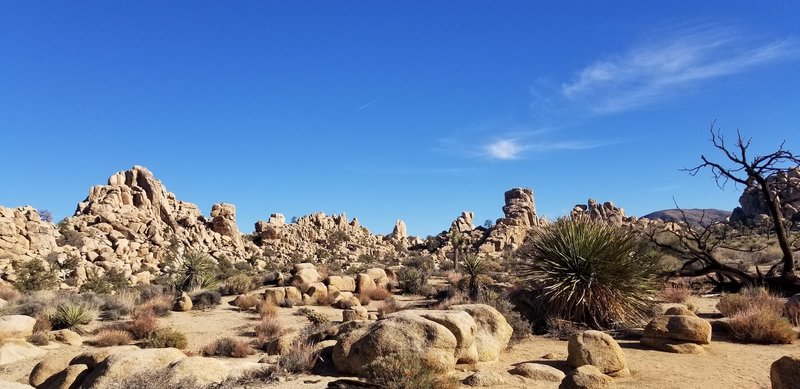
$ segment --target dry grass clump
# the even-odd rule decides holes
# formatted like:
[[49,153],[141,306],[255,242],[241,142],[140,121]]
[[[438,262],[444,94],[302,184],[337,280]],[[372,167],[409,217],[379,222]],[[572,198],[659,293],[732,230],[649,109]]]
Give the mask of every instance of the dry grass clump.
[[783,312],[785,317],[787,317],[791,321],[793,325],[800,326],[800,298],[790,298],[784,307],[784,311]]
[[273,316],[271,316],[262,318],[260,322],[256,324],[254,328],[256,336],[260,339],[274,339],[280,336],[283,332],[283,327],[277,319]]
[[692,292],[688,285],[682,283],[678,284],[665,285],[660,294],[661,300],[666,303],[684,303],[691,298]]
[[769,310],[780,315],[784,307],[784,302],[777,296],[762,288],[745,288],[739,293],[731,294],[727,294],[721,297],[717,305],[717,309],[725,316],[732,317],[739,313],[746,311],[753,307],[757,307],[764,310]]
[[769,306],[750,306],[734,315],[729,322],[731,337],[737,340],[748,343],[777,344],[788,344],[793,342],[797,337],[789,320]]
[[246,274],[240,273],[226,279],[223,284],[219,289],[222,294],[226,295],[230,295],[243,294],[253,290],[255,286],[251,277]]
[[332,305],[335,301],[335,296],[332,294],[327,294],[322,297],[321,297],[316,301],[316,305],[321,306],[328,306]]
[[447,372],[424,360],[419,354],[411,352],[405,352],[382,356],[367,365],[366,374],[370,382],[387,389],[454,389],[459,387],[458,381],[453,377],[449,376]]
[[273,301],[269,299],[265,299],[257,306],[257,310],[259,314],[262,319],[268,317],[275,317],[278,312],[278,308]]
[[91,344],[97,347],[106,347],[124,345],[130,344],[133,340],[131,334],[127,331],[116,329],[103,329],[98,332],[92,341]]
[[[367,306],[372,300],[369,295],[368,292],[364,291],[366,292],[359,293],[357,297],[359,302],[362,306]],[[344,302],[341,303],[344,304]],[[347,308],[352,308],[350,307],[349,307]]]
[[127,331],[136,339],[142,339],[146,338],[158,328],[158,321],[156,317],[150,310],[139,313],[137,312],[132,319],[127,325]]
[[382,301],[392,296],[392,292],[384,288],[379,287],[375,287],[369,289],[365,292],[369,299],[376,301]]
[[103,295],[102,297],[104,301],[101,307],[104,319],[111,320],[117,320],[122,317],[131,314],[137,306],[139,299],[139,293],[135,291],[122,291],[113,295]]
[[278,363],[278,369],[283,372],[295,374],[307,373],[312,371],[319,357],[319,353],[315,349],[313,344],[302,342],[294,342],[291,348],[290,347],[279,356]]
[[35,317],[36,321],[33,328],[33,332],[47,332],[53,329],[52,323],[47,315],[42,313]]
[[203,348],[201,352],[203,356],[221,356],[237,358],[244,358],[254,353],[254,351],[248,344],[241,340],[229,337],[218,339]]
[[173,296],[161,294],[162,295],[156,295],[146,300],[134,309],[134,314],[143,314],[146,312],[150,312],[157,317],[164,317],[170,315],[173,304]]
[[22,294],[12,286],[3,284],[4,285],[0,285],[0,299],[4,300],[10,303],[14,302],[21,298]]
[[401,309],[397,302],[396,298],[392,296],[384,300],[378,308],[377,310],[379,314],[384,315],[399,311],[402,310]]
[[48,345],[51,339],[48,333],[43,331],[34,332],[34,333],[26,338],[27,342],[37,346],[44,346]]
[[170,348],[185,349],[188,345],[188,340],[184,334],[171,328],[161,328],[150,333],[142,344],[142,347],[147,348]]

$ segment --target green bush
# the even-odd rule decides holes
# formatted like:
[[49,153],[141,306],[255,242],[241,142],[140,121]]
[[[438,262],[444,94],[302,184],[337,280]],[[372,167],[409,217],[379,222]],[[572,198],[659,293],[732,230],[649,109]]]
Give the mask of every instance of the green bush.
[[407,293],[425,295],[425,288],[428,284],[429,273],[421,269],[406,266],[398,271],[397,275],[399,286]]
[[188,345],[188,340],[184,334],[171,328],[160,328],[149,334],[143,343],[143,347],[148,348],[170,348],[185,349]]
[[254,284],[251,277],[245,274],[240,273],[226,279],[224,282],[222,287],[220,287],[220,292],[225,295],[233,295],[244,294],[250,291],[254,288]]
[[123,272],[121,272],[115,268],[111,268],[100,277],[95,271],[87,271],[87,281],[81,285],[80,290],[81,293],[88,292],[93,292],[99,294],[110,294],[117,290],[121,290],[128,287],[129,285],[128,281]]
[[25,292],[52,289],[56,288],[59,284],[57,275],[55,270],[52,266],[47,268],[42,260],[33,259],[21,263],[17,262],[13,265],[16,272],[17,278],[14,285],[18,291]]
[[657,270],[659,266],[659,258],[641,238],[627,229],[584,217],[572,218],[563,218],[548,226],[534,230],[528,240],[517,252],[520,276],[527,280],[525,284],[530,291],[531,303],[534,315],[541,321],[550,318],[582,323],[591,328],[604,329],[641,324],[654,314],[653,298],[658,288]]

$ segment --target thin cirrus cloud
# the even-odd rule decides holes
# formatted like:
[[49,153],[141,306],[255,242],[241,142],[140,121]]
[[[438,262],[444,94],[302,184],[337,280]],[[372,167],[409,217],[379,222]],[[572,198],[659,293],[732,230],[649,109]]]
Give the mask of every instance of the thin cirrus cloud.
[[746,35],[731,28],[713,27],[699,27],[670,33],[658,39],[652,39],[629,50],[624,54],[612,56],[595,62],[578,71],[572,82],[563,83],[557,91],[559,96],[569,104],[578,104],[595,114],[606,114],[627,111],[661,101],[708,80],[743,73],[758,67],[784,60],[797,58],[800,51],[791,38],[762,42],[744,39]]
[[481,149],[478,154],[485,158],[497,160],[514,160],[523,158],[527,156],[538,155],[556,151],[577,150],[587,150],[605,146],[617,143],[617,141],[608,140],[604,141],[533,141],[516,138],[499,138],[488,142]]

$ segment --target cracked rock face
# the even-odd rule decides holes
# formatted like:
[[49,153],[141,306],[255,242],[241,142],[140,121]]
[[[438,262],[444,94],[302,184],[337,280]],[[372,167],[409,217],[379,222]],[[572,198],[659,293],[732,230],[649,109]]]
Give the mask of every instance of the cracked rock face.
[[538,218],[537,214],[532,190],[528,188],[515,188],[505,192],[505,204],[503,208],[504,217],[497,220],[495,226],[489,230],[486,238],[484,242],[480,247],[480,252],[500,252],[507,248],[515,249],[521,245],[530,229],[541,226],[544,223]]

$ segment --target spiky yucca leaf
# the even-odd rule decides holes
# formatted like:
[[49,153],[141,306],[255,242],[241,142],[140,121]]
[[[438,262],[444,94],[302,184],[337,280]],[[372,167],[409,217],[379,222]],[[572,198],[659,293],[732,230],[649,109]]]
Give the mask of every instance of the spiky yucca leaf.
[[70,329],[75,328],[81,325],[89,324],[97,315],[97,309],[87,304],[81,303],[67,303],[58,306],[51,320],[54,329]]
[[532,292],[534,310],[546,317],[581,323],[596,329],[605,329],[640,323],[652,313],[652,297],[657,291],[657,281],[658,257],[648,249],[643,241],[629,230],[584,217],[574,218],[563,218],[548,226],[534,231],[530,239],[517,251],[522,274]]

